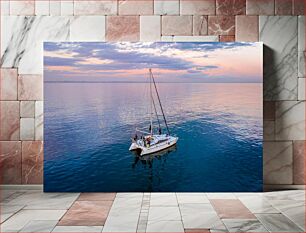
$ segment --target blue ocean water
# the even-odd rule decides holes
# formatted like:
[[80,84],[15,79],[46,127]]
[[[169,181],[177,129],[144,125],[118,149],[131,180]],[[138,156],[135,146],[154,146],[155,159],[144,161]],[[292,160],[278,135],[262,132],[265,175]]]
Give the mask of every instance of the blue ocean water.
[[44,145],[44,191],[86,192],[95,191],[107,192],[160,191],[164,192],[171,191],[183,192],[256,191],[262,191],[262,84],[182,83],[158,83],[159,91],[171,133],[179,137],[178,145],[157,155],[141,158],[128,150],[131,142],[130,138],[135,134],[135,127],[148,129],[149,123],[148,83],[51,83],[45,82]]

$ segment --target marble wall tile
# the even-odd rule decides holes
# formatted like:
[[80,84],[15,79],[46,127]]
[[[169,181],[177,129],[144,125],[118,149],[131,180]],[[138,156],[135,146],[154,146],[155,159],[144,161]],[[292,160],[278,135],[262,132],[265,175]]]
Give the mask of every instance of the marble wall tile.
[[306,100],[305,97],[305,88],[306,90],[305,78],[298,78],[298,100]]
[[258,16],[236,16],[236,31],[235,35],[236,37],[236,41],[241,41],[254,42],[258,41],[259,37],[259,21]]
[[61,1],[56,1],[50,0],[50,15],[53,16],[60,16],[61,14]]
[[211,35],[235,35],[235,16],[209,16],[208,19],[208,34]]
[[172,36],[170,35],[179,36],[185,36],[192,35],[192,16],[162,16],[162,35],[165,36]]
[[34,15],[35,13],[35,1],[33,0],[11,0],[10,3],[10,15]]
[[4,184],[21,184],[21,142],[19,141],[0,141],[0,153],[1,175],[1,182]]
[[263,160],[264,180],[264,184],[293,184],[293,167],[292,146],[292,142],[290,141],[287,142],[283,141],[281,142],[264,142],[263,153]]
[[19,110],[19,102],[17,101],[1,101],[0,108],[0,136],[0,140],[5,141],[15,140],[19,140],[20,125]]
[[197,42],[217,42],[218,40],[218,36],[174,36],[173,39],[173,41],[178,42],[186,42],[190,41]]
[[305,140],[305,102],[293,101],[280,101],[276,103],[276,119],[275,124],[276,140]]
[[263,106],[263,119],[266,120],[275,120],[275,102],[273,101],[264,101]]
[[35,108],[35,101],[20,101],[20,117],[27,118],[34,118]]
[[275,15],[292,15],[292,0],[275,0]]
[[105,41],[105,16],[78,16],[71,18],[70,29],[70,41]]
[[42,94],[43,88],[43,79],[41,75],[19,75],[18,78],[18,99],[21,100],[42,100],[43,98],[43,92]]
[[245,15],[246,13],[246,0],[216,0],[216,14],[219,15]]
[[10,13],[10,1],[8,0],[3,0],[5,1],[0,1],[1,7],[1,14],[2,16],[7,15],[11,14]]
[[216,5],[215,0],[200,0],[202,1],[194,0],[180,0],[180,14],[183,15],[215,15],[216,9]]
[[222,42],[235,42],[235,36],[233,35],[220,35],[219,37],[219,41]]
[[293,141],[293,183],[298,185],[305,184],[305,141],[303,140],[299,141]]
[[22,183],[25,184],[42,184],[43,172],[43,142],[41,141],[23,141],[22,144]]
[[119,15],[152,15],[153,13],[153,0],[118,0],[118,4],[119,10],[118,8]]
[[161,39],[161,16],[140,16],[140,41],[160,41]]
[[117,0],[112,0],[94,1],[93,1],[74,0],[74,15],[116,15],[117,13]]
[[34,118],[21,118],[20,121],[20,140],[34,140]]
[[154,0],[154,14],[159,15],[179,15],[179,4],[180,6],[179,0]]
[[106,40],[109,41],[139,41],[140,33],[140,23],[139,16],[107,16],[106,21]]
[[305,55],[306,57],[305,48],[305,16],[298,16],[298,77],[300,77],[304,78],[305,76]]
[[194,17],[193,15],[193,35],[198,36],[207,35],[208,33],[208,17],[206,16],[195,15]]
[[63,0],[59,3],[61,3],[61,15],[64,16],[73,15],[74,11],[74,7],[73,0]]
[[297,16],[259,16],[259,40],[265,44],[264,51],[264,100],[296,100],[297,98],[297,45]]
[[305,15],[305,1],[303,0],[293,0],[293,15]]
[[1,72],[0,75],[0,100],[17,100],[17,69],[1,69],[0,72]]
[[249,15],[274,15],[274,0],[246,0],[246,14]]
[[46,15],[46,16],[50,15],[50,2],[47,0],[36,0],[35,3],[35,15],[39,16],[42,15]]
[[218,36],[162,36],[161,39],[161,41],[166,42],[186,42],[190,41],[197,42],[218,42],[219,40]]
[[43,101],[36,101],[35,104],[35,140],[43,140]]
[[18,74],[43,74],[43,60],[42,58],[43,50],[42,41],[48,41],[52,42],[61,41],[67,41],[69,38],[69,25],[70,19],[69,17],[49,16],[23,17],[24,16],[5,16],[1,22],[1,44],[2,67],[18,67]]
[[275,139],[275,121],[272,121],[268,120],[270,121],[266,120],[268,121],[263,121],[263,137],[264,141],[274,141]]

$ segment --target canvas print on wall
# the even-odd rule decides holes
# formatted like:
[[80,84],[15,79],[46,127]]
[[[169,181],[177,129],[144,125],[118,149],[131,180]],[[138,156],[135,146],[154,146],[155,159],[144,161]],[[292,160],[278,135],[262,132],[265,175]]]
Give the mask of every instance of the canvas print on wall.
[[146,43],[84,43],[44,43],[44,98],[45,102],[44,137],[44,191],[103,192],[132,192],[137,191],[160,192],[183,192],[262,191],[262,65],[263,47],[261,43],[170,42]]

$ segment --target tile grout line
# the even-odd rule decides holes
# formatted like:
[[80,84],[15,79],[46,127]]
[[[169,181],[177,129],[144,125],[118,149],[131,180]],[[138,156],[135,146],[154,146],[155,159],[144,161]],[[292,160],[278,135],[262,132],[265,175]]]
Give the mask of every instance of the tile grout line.
[[[150,205],[151,193],[144,193],[142,199],[142,201],[139,215],[136,232],[146,232],[147,225],[148,221],[149,209]],[[143,212],[143,210],[148,210],[145,212]]]

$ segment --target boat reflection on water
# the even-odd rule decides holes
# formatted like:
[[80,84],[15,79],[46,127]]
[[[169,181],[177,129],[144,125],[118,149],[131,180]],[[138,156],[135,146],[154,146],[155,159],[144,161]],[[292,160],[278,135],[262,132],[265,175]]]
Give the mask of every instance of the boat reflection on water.
[[174,145],[165,149],[151,154],[145,155],[140,155],[141,151],[137,150],[133,151],[133,153],[135,157],[133,165],[133,169],[138,163],[145,165],[148,165],[149,167],[153,167],[152,166],[154,159],[162,159],[160,158],[166,159],[167,155],[177,150],[177,146],[175,143]]

